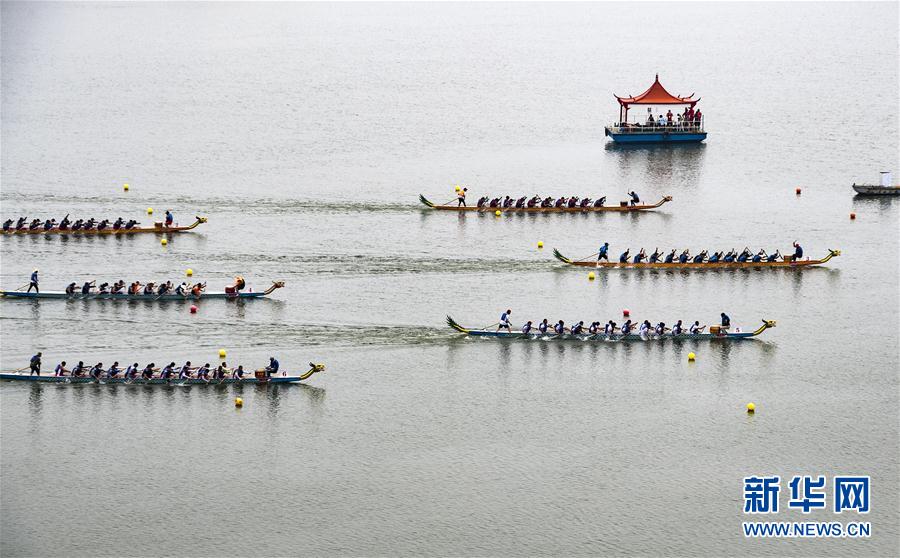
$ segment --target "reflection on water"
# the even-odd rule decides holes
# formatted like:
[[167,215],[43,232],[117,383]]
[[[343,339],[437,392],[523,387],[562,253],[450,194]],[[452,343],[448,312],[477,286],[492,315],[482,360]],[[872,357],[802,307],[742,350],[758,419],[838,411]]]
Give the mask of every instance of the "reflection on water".
[[[672,144],[619,144],[612,141],[605,144],[605,153],[612,158],[612,162],[608,165],[616,169],[616,177],[630,184],[627,188],[640,190],[640,183],[649,181],[665,184],[679,184],[679,188],[673,194],[682,189],[689,190],[696,188],[702,176],[706,143],[680,145]],[[648,199],[644,202],[651,203],[658,201]]]

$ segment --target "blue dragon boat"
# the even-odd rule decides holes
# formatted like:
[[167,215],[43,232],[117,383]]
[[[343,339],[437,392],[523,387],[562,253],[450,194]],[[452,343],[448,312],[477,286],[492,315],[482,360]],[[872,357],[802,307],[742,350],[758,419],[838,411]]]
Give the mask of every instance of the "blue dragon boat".
[[240,379],[226,378],[219,380],[205,380],[197,378],[189,378],[183,379],[171,378],[167,379],[159,378],[145,379],[141,378],[127,379],[120,377],[104,377],[96,378],[89,376],[76,376],[30,375],[24,372],[0,373],[0,381],[21,381],[39,383],[78,384],[87,384],[91,383],[100,384],[151,385],[167,385],[171,386],[190,385],[271,384],[289,384],[304,381],[314,374],[325,370],[325,365],[310,363],[310,369],[305,373],[298,375],[267,376],[264,371],[257,371]]
[[[701,112],[693,110],[700,99],[694,99],[693,94],[683,97],[670,94],[661,84],[657,74],[654,83],[645,91],[639,95],[625,97],[615,96],[620,106],[619,121],[605,127],[605,135],[617,143],[629,144],[652,143],[697,143],[706,140],[705,121]],[[636,120],[629,122],[628,111],[633,106],[648,106],[648,118],[643,122]],[[665,116],[654,117],[653,106],[672,107],[685,107],[685,113],[672,114],[670,108]]]

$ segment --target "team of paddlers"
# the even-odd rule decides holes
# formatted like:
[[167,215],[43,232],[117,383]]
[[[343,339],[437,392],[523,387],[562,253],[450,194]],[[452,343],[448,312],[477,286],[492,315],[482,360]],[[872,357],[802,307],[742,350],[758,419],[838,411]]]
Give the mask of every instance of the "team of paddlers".
[[[184,282],[176,286],[170,281],[159,283],[150,282],[143,284],[139,281],[133,282],[126,286],[124,279],[111,284],[107,282],[101,283],[98,287],[95,280],[83,283],[79,288],[76,282],[70,283],[65,290],[66,295],[119,294],[157,296],[172,294],[188,297],[192,296],[197,297],[201,296],[206,287],[206,283],[191,284]],[[239,286],[243,289],[243,283]]]
[[[676,248],[667,253],[660,252],[658,248],[648,256],[643,248],[632,257],[629,249],[619,255],[619,263],[712,263],[751,262],[755,263],[779,261],[783,257],[778,249],[772,254],[767,253],[764,248],[755,253],[746,247],[740,252],[732,248],[729,252],[717,251],[710,255],[706,249],[692,256],[688,248],[679,253]],[[609,262],[609,244],[605,243],[599,248],[597,261],[605,260]],[[793,242],[794,253],[791,257],[793,261],[799,261],[803,256],[803,250],[799,243]]]
[[[86,219],[78,219],[73,222],[69,218],[68,214],[58,223],[55,218],[46,220],[34,219],[29,222],[27,217],[21,217],[16,220],[10,219],[3,222],[3,232],[27,230],[32,231],[38,230],[47,231],[54,230],[65,231],[99,231],[110,230],[117,231],[121,230],[127,231],[136,227],[141,223],[132,219],[127,221],[120,217],[113,221],[108,219],[98,220],[92,218]],[[165,227],[171,227],[174,221],[174,217],[170,210],[165,213]]]
[[[526,196],[515,199],[508,196],[493,198],[486,196],[479,198],[476,207],[486,209],[503,209],[514,208],[518,209],[529,208],[578,208],[585,209],[591,207],[603,207],[607,201],[605,196],[595,200],[586,197],[581,199],[577,196],[553,198],[536,195],[530,198]],[[457,191],[458,206],[466,206],[466,197],[467,187]],[[640,197],[633,191],[629,193],[631,206],[640,204]]]
[[[598,321],[592,322],[586,326],[583,319],[567,327],[563,320],[559,320],[555,323],[550,323],[546,317],[535,325],[533,321],[527,321],[520,329],[521,333],[527,334],[554,335],[601,335],[609,337],[620,335],[638,334],[645,337],[669,335],[700,334],[708,327],[697,321],[687,326],[679,319],[670,329],[663,321],[654,325],[648,320],[639,323],[628,318],[621,326],[611,319],[604,324]],[[501,314],[497,332],[504,328],[512,334],[513,330],[510,321],[511,309]],[[721,312],[721,324],[715,328],[720,333],[726,332],[730,327],[730,317]]]
[[[106,369],[101,361],[92,365],[86,365],[82,360],[68,370],[66,361],[62,361],[55,367],[53,376],[58,377],[90,377],[99,380],[105,378],[121,378],[127,381],[137,379],[148,380],[152,379],[175,380],[199,379],[209,381],[219,381],[229,377],[233,379],[242,379],[246,373],[242,365],[232,369],[224,362],[213,368],[209,362],[199,366],[192,366],[190,360],[178,367],[174,361],[160,369],[152,362],[141,368],[137,362],[122,369],[117,361]],[[29,365],[30,375],[40,375],[42,354],[39,352],[31,357]],[[259,371],[270,377],[278,372],[280,365],[276,358],[270,357],[269,365]]]

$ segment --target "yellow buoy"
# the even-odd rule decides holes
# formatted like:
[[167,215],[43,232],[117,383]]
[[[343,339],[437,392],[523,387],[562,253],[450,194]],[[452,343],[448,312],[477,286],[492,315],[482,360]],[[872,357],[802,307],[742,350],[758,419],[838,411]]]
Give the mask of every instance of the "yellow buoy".
[[458,192],[461,190],[460,186],[458,185],[455,186],[455,191]]
[[193,270],[190,268],[189,267],[186,271],[186,276],[191,277],[193,274]]
[[238,397],[234,400],[236,408],[237,407],[242,407],[243,403],[243,402],[242,398]]
[[593,272],[589,272],[588,277],[589,280],[593,281],[595,278],[595,273]]
[[688,361],[695,361],[696,356],[695,353],[691,352],[689,353],[688,354]]
[[501,212],[500,210],[496,210],[495,212],[495,216],[501,216]]
[[220,358],[225,358],[226,356],[226,351],[223,347],[223,349],[219,349],[218,354]]
[[128,183],[124,183],[126,184],[123,184],[123,190],[125,191],[129,191],[130,185]]
[[152,207],[148,207],[147,210],[146,209],[148,215],[154,214],[153,213],[153,209]]
[[538,241],[537,246],[539,249],[543,248],[544,244],[542,241]]
[[160,242],[162,246],[166,246],[168,242],[167,239],[163,238]]
[[747,404],[746,408],[748,413],[754,413],[755,411],[755,404],[752,402],[751,402]]

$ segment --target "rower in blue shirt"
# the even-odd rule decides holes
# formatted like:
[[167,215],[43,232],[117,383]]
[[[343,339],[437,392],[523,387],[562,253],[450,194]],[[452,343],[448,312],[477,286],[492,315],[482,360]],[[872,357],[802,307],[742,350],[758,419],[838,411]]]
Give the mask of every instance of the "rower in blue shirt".
[[165,226],[170,228],[173,224],[174,219],[173,215],[170,210],[166,210],[165,215]]
[[541,334],[546,334],[548,331],[549,326],[547,318],[544,318],[538,325],[538,329]]
[[523,325],[521,330],[523,334],[529,334],[533,326],[533,322],[529,320]]
[[631,205],[634,206],[640,203],[640,199],[636,192],[632,191],[628,193],[631,199]]
[[33,287],[36,290],[34,291],[39,293],[38,282],[38,269],[34,269],[30,277],[30,283],[27,291],[25,292],[30,292]]
[[509,315],[511,314],[511,310],[509,308],[507,311],[502,313],[500,319],[498,326],[498,331],[505,328],[507,331],[511,332],[511,325],[509,321]]
[[642,247],[638,254],[635,255],[633,259],[633,263],[637,264],[638,263],[642,263],[643,259],[647,258],[646,257],[645,251]]
[[600,248],[598,252],[598,257],[597,261],[604,260],[608,261],[608,251],[609,243],[605,242]]
[[796,241],[793,244],[795,251],[793,255],[792,261],[799,261],[803,256],[803,250],[800,244]]
[[270,357],[270,361],[269,365],[264,369],[268,377],[270,377],[278,372],[280,365],[279,361],[274,357]]
[[39,352],[31,357],[30,362],[30,375],[36,374],[36,375],[40,376],[41,360],[42,354],[43,353]]
[[673,263],[675,258],[676,250],[674,249],[664,258],[664,263]]
[[619,259],[619,263],[627,263],[629,258],[630,249],[627,249],[625,252],[620,255]]

